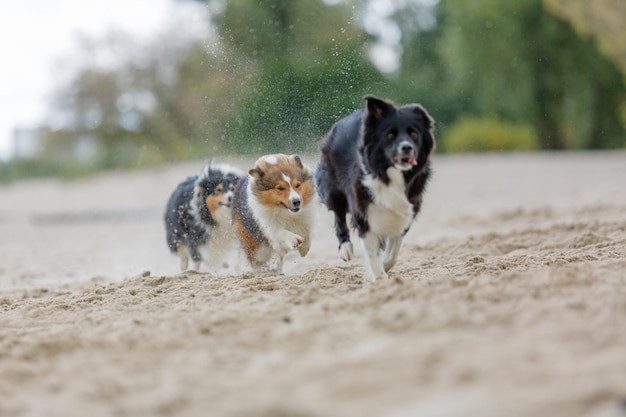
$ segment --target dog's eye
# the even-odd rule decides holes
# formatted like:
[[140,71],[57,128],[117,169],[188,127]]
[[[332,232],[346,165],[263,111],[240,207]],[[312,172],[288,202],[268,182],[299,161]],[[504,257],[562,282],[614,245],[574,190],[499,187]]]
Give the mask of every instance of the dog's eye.
[[295,186],[296,189],[299,189],[301,185],[301,183],[297,183]]
[[395,139],[396,135],[395,132],[390,132],[386,134],[386,136],[387,140],[391,140]]
[[279,186],[275,188],[279,191],[284,191],[285,189],[285,187],[281,186]]
[[410,137],[414,140],[418,140],[419,138],[419,134],[417,132],[413,131],[410,132]]

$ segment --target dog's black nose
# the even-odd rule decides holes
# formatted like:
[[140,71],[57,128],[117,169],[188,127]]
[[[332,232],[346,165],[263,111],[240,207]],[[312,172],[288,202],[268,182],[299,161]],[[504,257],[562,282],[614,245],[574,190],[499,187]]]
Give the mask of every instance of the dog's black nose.
[[293,199],[292,202],[292,206],[295,207],[300,207],[301,203],[301,200],[299,199]]
[[401,146],[401,150],[402,154],[406,155],[411,153],[414,150],[413,145],[406,143]]

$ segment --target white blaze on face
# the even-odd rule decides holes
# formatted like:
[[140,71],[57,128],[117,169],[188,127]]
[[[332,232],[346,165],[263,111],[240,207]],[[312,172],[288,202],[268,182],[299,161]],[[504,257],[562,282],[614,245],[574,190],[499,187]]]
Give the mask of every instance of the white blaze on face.
[[278,162],[278,160],[276,156],[274,155],[270,155],[265,158],[265,162],[270,165],[276,165]]
[[234,197],[234,190],[230,190],[230,188],[226,193],[226,198],[229,203],[231,202]]
[[300,199],[300,197],[299,195],[293,187],[291,183],[291,178],[288,176],[284,174],[282,174],[283,179],[289,184],[290,189],[289,200],[292,201],[295,199]]

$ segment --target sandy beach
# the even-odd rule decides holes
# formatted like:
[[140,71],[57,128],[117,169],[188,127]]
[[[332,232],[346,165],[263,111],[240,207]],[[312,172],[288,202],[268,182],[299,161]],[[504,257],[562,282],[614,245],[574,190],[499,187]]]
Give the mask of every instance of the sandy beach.
[[[364,284],[359,244],[356,259],[347,263],[338,259],[331,215],[319,204],[316,231],[309,256],[302,258],[293,253],[285,260],[285,275],[243,273],[218,276],[200,271],[179,272],[177,259],[168,252],[162,220],[166,199],[179,181],[200,171],[205,160],[129,172],[111,172],[80,180],[29,180],[0,186],[0,416],[360,416],[400,417],[419,416],[554,416],[609,417],[626,416],[626,152],[495,154],[433,157],[434,175],[426,193],[423,209],[409,232],[389,280]],[[247,171],[251,158],[220,158]]]

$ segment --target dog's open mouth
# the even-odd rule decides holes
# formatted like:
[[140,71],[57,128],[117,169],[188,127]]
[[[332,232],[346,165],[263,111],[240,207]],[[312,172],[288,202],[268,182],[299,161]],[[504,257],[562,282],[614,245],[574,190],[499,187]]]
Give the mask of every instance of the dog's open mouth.
[[400,157],[397,157],[392,160],[393,164],[397,166],[415,166],[417,165],[417,161],[414,157],[408,156],[404,156]]

